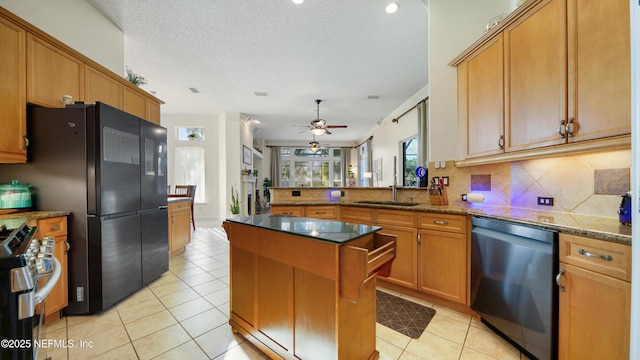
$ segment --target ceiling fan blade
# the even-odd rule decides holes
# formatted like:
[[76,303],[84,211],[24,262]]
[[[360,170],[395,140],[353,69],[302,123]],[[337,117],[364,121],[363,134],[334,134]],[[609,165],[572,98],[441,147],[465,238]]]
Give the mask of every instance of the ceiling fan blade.
[[329,135],[332,134],[327,128],[324,128],[325,132],[325,134]]
[[326,128],[347,128],[347,125],[327,125]]

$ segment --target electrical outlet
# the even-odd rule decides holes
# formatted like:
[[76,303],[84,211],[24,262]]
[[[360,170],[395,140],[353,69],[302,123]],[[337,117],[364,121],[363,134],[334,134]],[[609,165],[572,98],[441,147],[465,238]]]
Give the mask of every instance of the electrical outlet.
[[538,205],[547,206],[553,206],[554,204],[554,198],[552,197],[538,197],[537,200]]

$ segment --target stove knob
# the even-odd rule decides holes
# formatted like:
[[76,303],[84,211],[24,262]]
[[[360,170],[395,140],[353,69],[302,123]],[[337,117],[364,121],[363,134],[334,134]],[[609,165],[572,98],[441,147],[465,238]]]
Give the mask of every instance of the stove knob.
[[53,262],[51,258],[37,258],[35,262],[37,274],[40,275],[46,274],[52,271],[53,269]]
[[40,252],[47,254],[53,254],[54,252],[54,247],[45,245],[41,245],[39,249]]
[[55,247],[56,243],[56,241],[54,237],[48,236],[46,237],[44,237],[41,242],[43,246],[44,245],[54,247]]

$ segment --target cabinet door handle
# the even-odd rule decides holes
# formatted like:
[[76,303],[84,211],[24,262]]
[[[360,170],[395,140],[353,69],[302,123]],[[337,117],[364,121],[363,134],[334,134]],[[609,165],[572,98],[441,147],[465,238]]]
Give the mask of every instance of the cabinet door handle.
[[66,240],[64,241],[66,246],[65,254],[67,254],[70,250],[70,245],[68,241]]
[[417,237],[417,245],[420,246],[421,246],[421,234],[422,233],[418,232]]
[[564,274],[565,270],[564,269],[560,269],[555,279],[556,283],[559,288],[559,291],[564,292],[566,291],[565,287],[560,284],[561,278]]
[[611,261],[613,260],[612,256],[608,255],[602,255],[591,253],[588,252],[583,249],[579,249],[578,253],[585,256],[595,258],[599,258],[606,261]]
[[501,135],[499,139],[498,144],[500,150],[504,150],[504,135]]
[[447,225],[450,223],[447,221],[437,220],[433,220],[433,223],[439,225]]
[[565,137],[566,131],[565,120],[561,120],[560,123],[560,127],[559,125],[558,132],[559,134],[561,139],[564,139]]
[[26,150],[30,143],[28,138],[26,134],[25,134],[21,137],[23,137],[25,143],[23,147],[23,150]]
[[574,118],[570,118],[565,128],[566,130],[566,132],[569,138],[573,137],[575,132],[575,125]]

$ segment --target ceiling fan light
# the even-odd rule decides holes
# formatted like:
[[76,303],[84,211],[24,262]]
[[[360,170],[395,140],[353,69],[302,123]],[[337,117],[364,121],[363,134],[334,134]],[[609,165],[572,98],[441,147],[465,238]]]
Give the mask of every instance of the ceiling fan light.
[[303,3],[305,1],[303,0],[293,0],[291,1],[295,4],[299,4],[298,5]]
[[399,6],[396,2],[390,2],[385,8],[385,12],[389,14],[393,14],[394,13],[398,10]]
[[314,135],[318,135],[318,136],[323,134],[327,131],[323,128],[313,128],[309,131]]

